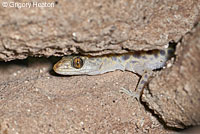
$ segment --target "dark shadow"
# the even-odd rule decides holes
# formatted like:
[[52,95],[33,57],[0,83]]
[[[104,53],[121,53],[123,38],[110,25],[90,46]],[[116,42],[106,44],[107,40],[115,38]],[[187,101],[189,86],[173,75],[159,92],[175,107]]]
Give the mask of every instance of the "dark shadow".
[[6,61],[0,61],[0,70],[5,71],[7,71],[9,68],[17,66],[27,68],[32,66],[36,66],[41,64],[49,64],[50,66],[48,71],[50,75],[56,76],[59,77],[70,77],[72,76],[68,76],[60,75],[54,72],[53,67],[53,65],[59,61],[62,57],[58,57],[52,56],[47,58],[45,57],[29,57],[25,59],[21,60],[16,60],[10,61],[4,62]]

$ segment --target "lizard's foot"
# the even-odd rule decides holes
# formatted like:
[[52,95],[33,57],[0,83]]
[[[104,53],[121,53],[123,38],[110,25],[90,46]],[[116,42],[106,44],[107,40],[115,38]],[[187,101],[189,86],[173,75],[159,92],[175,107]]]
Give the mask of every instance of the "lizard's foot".
[[122,87],[120,90],[121,93],[124,93],[130,96],[131,97],[132,97],[138,100],[139,102],[140,98],[140,93],[136,92],[137,91],[132,91],[128,89],[126,89]]

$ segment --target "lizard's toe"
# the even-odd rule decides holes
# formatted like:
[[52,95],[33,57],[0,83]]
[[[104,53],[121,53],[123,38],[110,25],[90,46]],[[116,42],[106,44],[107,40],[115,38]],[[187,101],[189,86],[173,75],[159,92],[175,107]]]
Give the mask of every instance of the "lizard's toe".
[[128,89],[126,89],[122,87],[121,86],[120,92],[123,93],[124,93],[130,96],[131,97],[132,97],[138,100],[139,102],[140,98],[140,94],[135,91],[132,91]]

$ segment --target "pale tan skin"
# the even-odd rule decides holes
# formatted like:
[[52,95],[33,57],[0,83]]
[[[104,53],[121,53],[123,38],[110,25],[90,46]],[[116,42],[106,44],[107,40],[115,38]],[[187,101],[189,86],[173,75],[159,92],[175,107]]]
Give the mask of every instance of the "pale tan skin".
[[55,64],[53,68],[56,73],[63,75],[97,75],[105,73],[112,71],[119,70],[125,71],[130,71],[137,74],[141,76],[141,78],[139,82],[135,92],[122,88],[122,90],[121,91],[126,93],[134,97],[135,97],[138,101],[142,93],[142,91],[144,87],[148,82],[149,78],[152,76],[153,70],[158,69],[163,67],[168,59],[172,56],[174,52],[174,48],[170,47],[169,47],[164,50],[156,50],[145,52],[144,51],[117,55],[110,55],[94,57],[88,56],[68,56],[64,57],[59,61]]

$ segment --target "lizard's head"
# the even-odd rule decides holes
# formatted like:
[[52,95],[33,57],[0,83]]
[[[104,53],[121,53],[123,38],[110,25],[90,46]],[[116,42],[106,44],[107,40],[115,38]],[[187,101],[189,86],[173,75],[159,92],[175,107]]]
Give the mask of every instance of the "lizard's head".
[[80,75],[84,74],[89,75],[94,75],[95,73],[98,69],[97,67],[98,67],[95,61],[85,56],[66,56],[68,57],[64,57],[54,65],[53,70],[57,73],[63,75]]

